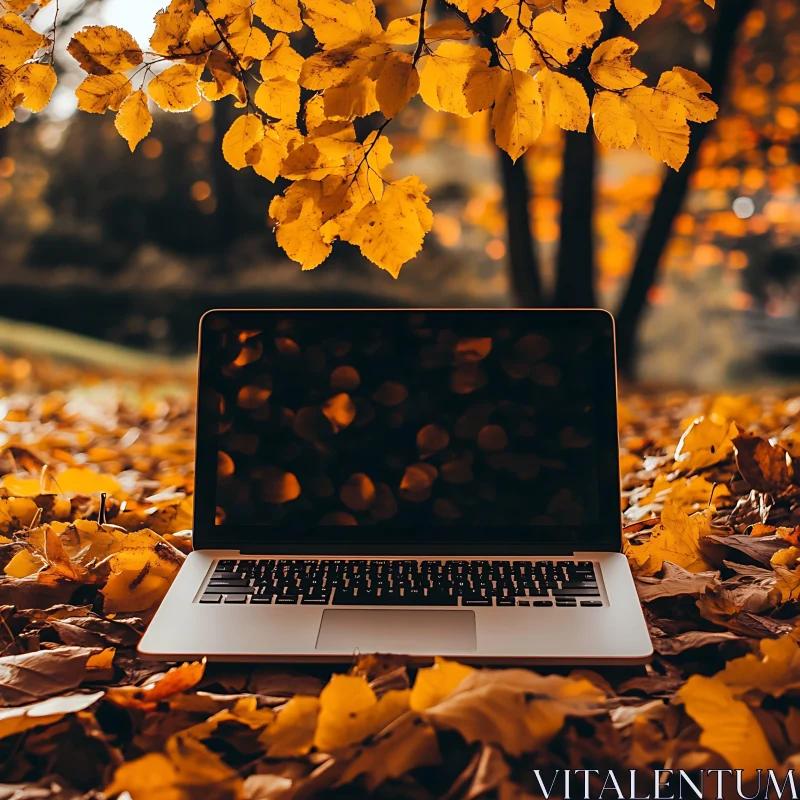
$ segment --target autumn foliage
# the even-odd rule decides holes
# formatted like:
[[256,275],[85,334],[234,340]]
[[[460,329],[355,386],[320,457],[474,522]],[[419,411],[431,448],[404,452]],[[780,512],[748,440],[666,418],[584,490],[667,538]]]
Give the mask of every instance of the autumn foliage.
[[0,784],[12,784],[9,796],[55,798],[115,796],[254,800],[311,797],[337,787],[347,797],[360,796],[365,788],[387,797],[524,797],[536,791],[531,770],[578,765],[640,771],[648,783],[653,769],[739,768],[750,782],[759,770],[797,768],[800,763],[800,628],[800,435],[796,396],[624,397],[621,407],[624,536],[656,652],[652,664],[642,671],[479,669],[445,660],[411,674],[401,656],[357,658],[348,673],[320,680],[318,673],[191,663],[171,668],[137,659],[134,646],[190,547],[188,532],[193,488],[190,377],[172,400],[163,397],[163,376],[153,375],[120,393],[121,377],[0,356],[0,736]]
[[[696,74],[680,67],[664,72],[652,86],[644,84],[648,76],[633,64],[638,45],[624,36],[604,37],[610,17],[618,13],[634,29],[658,10],[662,0],[613,0],[554,0],[502,3],[492,0],[458,0],[433,6],[422,0],[419,13],[380,22],[372,0],[200,0],[174,0],[157,16],[148,49],[115,25],[85,27],[74,35],[67,50],[88,75],[76,90],[79,109],[91,113],[116,112],[116,128],[134,150],[154,125],[149,102],[168,112],[188,111],[202,101],[227,98],[242,110],[223,139],[223,156],[236,169],[251,169],[268,180],[286,179],[290,185],[270,206],[279,245],[306,270],[323,263],[337,239],[358,246],[364,256],[396,277],[404,264],[418,253],[433,222],[425,186],[415,175],[387,182],[383,176],[392,159],[392,145],[383,131],[417,93],[430,109],[466,118],[488,110],[496,144],[516,160],[537,141],[545,120],[571,131],[586,131],[592,119],[595,136],[607,147],[627,149],[636,141],[647,154],[677,170],[689,154],[689,121],[708,122],[716,116],[717,105],[706,96],[712,88]],[[6,12],[0,19],[0,127],[12,122],[17,105],[38,112],[45,107],[56,84],[52,38],[34,31],[23,14],[50,1],[2,0]],[[306,26],[312,31],[319,49],[305,59],[293,48],[290,36]],[[368,116],[370,125],[353,123]]]

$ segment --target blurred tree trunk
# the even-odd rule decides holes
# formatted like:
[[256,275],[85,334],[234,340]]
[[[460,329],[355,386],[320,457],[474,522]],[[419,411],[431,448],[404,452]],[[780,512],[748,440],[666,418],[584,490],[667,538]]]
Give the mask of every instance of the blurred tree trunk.
[[[661,258],[670,236],[673,223],[683,204],[691,176],[695,169],[700,146],[712,128],[713,123],[692,126],[689,154],[680,171],[668,170],[655,203],[648,227],[643,238],[625,295],[617,315],[617,342],[619,371],[625,376],[633,378],[636,356],[637,334],[646,304],[648,292],[655,282]],[[713,33],[711,61],[705,77],[712,86],[712,97],[719,105],[723,99],[735,46],[737,33],[746,16],[755,4],[755,0],[717,0],[718,19]]]
[[[585,133],[566,131],[561,190],[560,236],[556,285],[553,305],[557,307],[587,308],[596,306],[594,221],[596,194],[596,146],[591,118]],[[597,44],[619,35],[623,18],[613,7]],[[592,81],[585,78],[582,83],[591,104],[595,88]],[[589,64],[591,53],[582,53],[576,63],[585,70]]]
[[510,267],[512,292],[516,305],[520,307],[540,307],[543,303],[539,267],[531,230],[530,207],[531,194],[525,167],[525,156],[520,157],[515,163],[502,149],[497,148],[500,167],[507,223],[508,257]]
[[593,128],[590,120],[586,133],[567,131],[565,135],[561,196],[560,236],[556,285],[553,303],[555,307],[589,308],[597,305],[594,283],[595,265],[594,231],[595,181],[595,164],[596,160]]
[[217,227],[217,240],[221,249],[225,249],[237,239],[240,215],[239,203],[236,189],[237,181],[237,174],[224,159],[222,152],[222,140],[236,117],[236,110],[232,103],[215,103],[213,121],[214,129],[214,140],[211,150],[212,172],[217,203],[217,208],[214,216]]

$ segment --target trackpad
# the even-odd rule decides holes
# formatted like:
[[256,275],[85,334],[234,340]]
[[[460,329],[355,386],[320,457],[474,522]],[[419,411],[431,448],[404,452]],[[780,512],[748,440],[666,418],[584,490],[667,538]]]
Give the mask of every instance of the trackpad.
[[358,609],[324,609],[316,646],[317,650],[335,653],[369,652],[433,655],[463,654],[477,649],[475,618],[474,611],[448,610]]

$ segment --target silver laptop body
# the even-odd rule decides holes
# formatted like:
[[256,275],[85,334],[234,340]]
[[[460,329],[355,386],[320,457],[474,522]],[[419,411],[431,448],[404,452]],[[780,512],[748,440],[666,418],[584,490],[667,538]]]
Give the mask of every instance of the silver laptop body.
[[143,656],[171,660],[199,657],[232,661],[350,661],[356,653],[397,653],[425,663],[437,655],[476,663],[644,663],[653,651],[627,560],[622,553],[613,319],[600,310],[276,310],[208,312],[200,325],[194,547],[139,645]]

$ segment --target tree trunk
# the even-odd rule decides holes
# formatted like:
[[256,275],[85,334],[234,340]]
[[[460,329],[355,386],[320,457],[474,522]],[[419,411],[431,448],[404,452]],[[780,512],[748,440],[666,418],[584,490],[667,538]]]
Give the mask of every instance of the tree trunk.
[[[646,303],[648,292],[655,282],[661,257],[669,238],[673,223],[683,204],[690,179],[696,165],[699,150],[713,123],[692,126],[689,154],[680,171],[669,170],[660,190],[623,300],[617,315],[617,346],[619,371],[625,376],[633,377],[636,354],[637,334]],[[712,98],[720,105],[724,96],[738,28],[754,5],[754,0],[721,0],[717,3],[718,19],[713,35],[711,61],[705,77],[712,86]]]
[[541,285],[538,262],[531,230],[530,208],[530,190],[525,169],[525,156],[520,157],[515,163],[502,149],[496,148],[500,165],[503,191],[507,222],[508,262],[510,267],[512,288],[515,304],[519,307],[537,307],[542,305]]
[[553,305],[557,307],[588,308],[595,307],[597,303],[594,285],[594,235],[593,226],[595,191],[595,145],[591,120],[585,133],[570,131],[566,132],[562,177],[560,226],[561,230],[557,269],[557,278]]
[[239,232],[240,214],[237,186],[237,174],[225,160],[222,153],[222,140],[236,117],[235,110],[232,103],[220,102],[215,104],[213,120],[214,130],[214,138],[211,155],[212,171],[215,192],[217,199],[217,209],[214,216],[217,227],[217,241],[220,248],[225,249],[236,240]]

